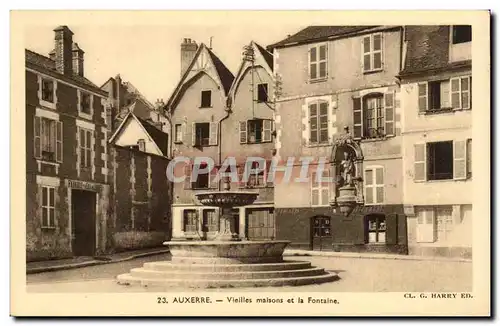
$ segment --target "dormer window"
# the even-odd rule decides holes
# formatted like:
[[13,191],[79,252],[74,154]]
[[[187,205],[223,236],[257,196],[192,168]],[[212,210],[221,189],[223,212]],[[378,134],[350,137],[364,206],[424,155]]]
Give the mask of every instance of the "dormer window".
[[456,25],[452,27],[452,44],[457,44],[471,42],[472,40],[472,30],[470,25]]

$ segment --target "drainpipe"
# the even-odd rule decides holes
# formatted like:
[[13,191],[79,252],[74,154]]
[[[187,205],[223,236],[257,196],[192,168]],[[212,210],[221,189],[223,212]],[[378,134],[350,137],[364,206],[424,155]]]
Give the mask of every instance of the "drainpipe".
[[[223,118],[219,120],[218,125],[218,163],[219,167],[221,166],[222,162],[222,122],[228,118],[231,112],[230,106],[228,102],[228,100],[226,100],[226,114]],[[218,191],[222,190],[222,180],[218,180]]]

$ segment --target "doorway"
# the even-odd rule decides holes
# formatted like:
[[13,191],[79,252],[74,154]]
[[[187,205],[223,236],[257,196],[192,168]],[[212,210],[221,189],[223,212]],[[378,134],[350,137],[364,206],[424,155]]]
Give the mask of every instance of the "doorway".
[[247,209],[247,232],[249,240],[273,240],[275,236],[274,235],[275,225],[274,218],[274,210],[271,208],[260,208],[258,209]]
[[316,216],[312,218],[312,227],[311,225],[312,233],[312,241],[311,245],[313,250],[332,250],[332,242],[331,231],[330,218],[325,216]]
[[72,214],[72,247],[74,256],[93,256],[95,252],[96,228],[96,193],[94,192],[81,190],[72,190],[71,204]]

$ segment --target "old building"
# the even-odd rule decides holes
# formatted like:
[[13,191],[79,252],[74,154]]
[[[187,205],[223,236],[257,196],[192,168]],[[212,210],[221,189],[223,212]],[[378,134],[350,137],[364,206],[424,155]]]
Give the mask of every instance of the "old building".
[[406,26],[404,49],[406,54],[403,69],[399,75],[402,84],[403,116],[403,200],[408,212],[408,237],[410,253],[468,257],[472,256],[472,199],[470,195],[472,188],[472,80],[471,71],[472,67],[471,48],[472,35],[471,26]]
[[[231,186],[235,188],[246,189],[259,192],[257,199],[252,205],[237,208],[239,231],[240,237],[252,240],[275,239],[274,208],[274,182],[268,182],[268,172],[273,155],[274,145],[274,105],[272,96],[274,87],[273,76],[273,61],[272,54],[256,43],[252,41],[244,50],[243,58],[230,90],[228,98],[228,115],[221,125],[221,155],[222,161],[232,156],[238,166],[239,183]],[[260,158],[252,167],[250,161],[247,166],[246,165],[249,157]],[[249,172],[244,179],[245,166],[248,172],[252,168],[255,172]]]
[[113,246],[116,251],[161,246],[163,242],[170,238],[170,216],[172,192],[172,185],[165,175],[169,161],[168,154],[168,135],[160,130],[152,124],[138,117],[131,111],[123,118],[121,123],[110,138],[111,174],[112,189],[111,214],[113,230]]
[[73,33],[66,25],[55,28],[55,48],[48,57],[28,50],[25,51],[26,103],[26,220],[27,224],[26,235],[27,244],[26,251],[28,261],[84,255],[91,256],[107,251],[109,247],[108,185],[106,105],[107,93],[86,78],[84,72],[84,52],[73,40]]
[[[172,157],[188,157],[192,161],[188,164],[175,164],[176,175],[187,175],[184,183],[174,183],[172,211],[172,238],[177,239],[206,237],[207,232],[215,232],[217,227],[216,209],[202,206],[195,197],[194,192],[218,188],[219,184],[213,181],[214,176],[211,170],[192,181],[190,177],[195,157],[207,157],[217,164],[220,153],[220,135],[219,131],[221,122],[227,115],[226,103],[229,91],[234,79],[233,75],[217,56],[203,43],[199,45],[190,39],[185,39],[181,45],[181,77],[177,86],[166,104],[166,108],[171,116],[172,126]],[[196,162],[201,166],[207,162]]]
[[[276,156],[281,165],[292,170],[290,182],[286,182],[286,175],[275,179],[275,202],[276,238],[292,240],[291,247],[319,250],[390,252],[407,253],[406,217],[403,210],[402,179],[401,92],[396,78],[402,67],[402,26],[310,26],[267,48],[273,51],[275,76],[277,80],[276,101]],[[306,181],[295,181],[299,176],[305,161],[309,162]],[[318,180],[317,175],[323,176],[325,180]]]

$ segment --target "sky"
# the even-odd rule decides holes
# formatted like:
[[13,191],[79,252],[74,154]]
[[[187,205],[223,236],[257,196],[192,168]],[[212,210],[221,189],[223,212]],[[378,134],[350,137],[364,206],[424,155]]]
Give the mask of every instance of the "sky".
[[[306,26],[295,24],[265,24],[243,25],[239,24],[227,25],[144,25],[127,25],[123,26],[115,25],[76,25],[66,24],[74,32],[73,39],[85,53],[84,69],[86,77],[100,87],[109,78],[120,74],[123,80],[130,82],[149,100],[154,103],[159,98],[167,101],[180,78],[180,44],[184,38],[190,38],[199,43],[203,42],[208,45],[212,36],[212,50],[223,61],[233,74],[236,74],[241,61],[242,47],[253,40],[264,47],[295,33]],[[55,22],[54,26],[47,25],[41,26],[27,26],[25,30],[25,44],[26,48],[47,56],[54,47],[54,34],[53,29],[59,25]]]

